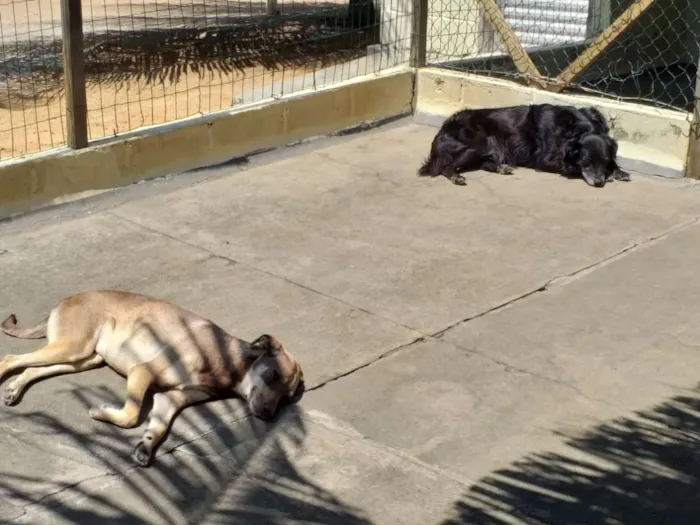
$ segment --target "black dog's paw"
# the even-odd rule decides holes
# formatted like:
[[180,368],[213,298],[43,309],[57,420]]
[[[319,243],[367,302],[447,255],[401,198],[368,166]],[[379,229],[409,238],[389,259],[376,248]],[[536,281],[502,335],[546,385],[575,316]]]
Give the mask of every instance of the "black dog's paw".
[[12,406],[16,405],[19,399],[19,393],[14,390],[7,388],[4,392],[2,396],[2,402],[7,406]]
[[152,461],[153,457],[152,453],[152,449],[143,442],[139,442],[136,446],[131,456],[134,462],[138,465],[142,467],[149,467]]
[[620,181],[628,182],[632,180],[631,179],[630,174],[624,171],[618,169],[614,172],[613,177],[615,180]]
[[450,179],[453,184],[462,186],[466,186],[467,184],[466,180],[463,176],[459,175],[453,175]]
[[506,175],[510,175],[514,173],[514,167],[506,164],[499,166],[498,172],[501,174]]

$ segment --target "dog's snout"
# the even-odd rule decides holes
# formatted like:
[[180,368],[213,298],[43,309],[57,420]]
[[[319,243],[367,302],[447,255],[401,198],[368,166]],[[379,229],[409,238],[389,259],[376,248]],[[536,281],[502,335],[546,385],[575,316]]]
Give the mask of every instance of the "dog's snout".
[[267,407],[261,407],[255,414],[257,417],[263,420],[271,420],[274,416],[274,411]]

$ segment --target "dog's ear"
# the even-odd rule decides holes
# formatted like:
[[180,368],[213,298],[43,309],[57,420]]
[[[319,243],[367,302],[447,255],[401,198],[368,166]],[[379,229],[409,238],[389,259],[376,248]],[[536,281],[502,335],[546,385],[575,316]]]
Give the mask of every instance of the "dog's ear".
[[592,106],[585,109],[584,113],[593,124],[597,132],[602,133],[609,133],[609,126],[605,117],[600,110]]
[[265,354],[276,355],[281,350],[282,346],[276,338],[268,334],[263,334],[250,344],[250,353],[256,356]]
[[580,158],[581,148],[580,139],[579,137],[566,141],[563,146],[563,158],[566,163],[575,163]]

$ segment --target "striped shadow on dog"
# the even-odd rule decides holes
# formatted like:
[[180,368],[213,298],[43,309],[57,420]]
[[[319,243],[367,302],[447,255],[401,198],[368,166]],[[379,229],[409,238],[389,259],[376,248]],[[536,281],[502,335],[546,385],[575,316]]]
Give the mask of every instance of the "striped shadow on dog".
[[5,389],[2,400],[9,406],[15,404],[28,385],[35,380],[61,374],[82,372],[105,364],[127,378],[127,397],[122,407],[103,405],[90,410],[89,417],[125,428],[137,426],[146,391],[155,391],[149,424],[131,456],[139,466],[149,466],[174,419],[183,408],[196,403],[235,395],[245,400],[252,414],[262,419],[273,419],[282,403],[299,401],[304,392],[303,370],[295,357],[273,336],[264,334],[250,344],[230,335],[212,322],[166,301],[127,292],[103,290],[85,292],[63,299],[44,321],[31,328],[20,328],[13,314],[2,323],[2,332],[13,337],[29,339],[48,338],[48,345],[28,354],[5,356],[0,362],[0,382],[11,372],[24,369]]

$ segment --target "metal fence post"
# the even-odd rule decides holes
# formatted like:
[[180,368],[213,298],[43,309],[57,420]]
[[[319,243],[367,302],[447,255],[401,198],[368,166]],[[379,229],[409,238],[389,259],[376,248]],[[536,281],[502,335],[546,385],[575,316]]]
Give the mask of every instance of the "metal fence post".
[[266,15],[269,16],[277,16],[279,13],[278,4],[277,0],[266,0]]
[[693,121],[690,128],[690,132],[687,157],[686,161],[685,176],[691,178],[700,179],[700,76],[696,76],[695,93],[695,101],[693,113]]
[[84,65],[83,32],[81,0],[61,0],[62,32],[62,48],[67,120],[67,143],[70,148],[77,149],[86,147],[88,143],[86,89]]
[[427,38],[428,4],[428,0],[413,0],[413,25],[411,47],[411,52],[410,65],[417,68],[426,66],[427,57]]

